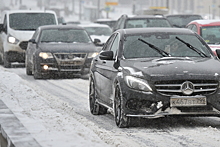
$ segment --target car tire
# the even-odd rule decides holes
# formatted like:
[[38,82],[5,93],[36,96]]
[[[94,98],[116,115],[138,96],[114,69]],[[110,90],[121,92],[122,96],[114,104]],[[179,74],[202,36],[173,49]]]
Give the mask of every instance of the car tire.
[[7,60],[8,56],[7,53],[4,53],[3,62],[4,62],[3,65],[5,68],[11,68],[11,64],[9,60],[8,62],[8,58]]
[[123,111],[124,111],[123,108],[124,103],[121,91],[119,84],[117,84],[115,88],[115,93],[114,104],[113,108],[114,112],[114,116],[116,124],[119,128],[126,128],[130,126],[130,124],[131,118],[126,116]]
[[26,74],[28,75],[32,75],[32,71],[30,65],[30,63],[29,65],[27,61],[26,64]]
[[34,71],[33,76],[34,74],[34,79],[42,79],[42,77],[41,73],[39,73],[35,64],[34,65]]
[[0,65],[4,64],[3,63],[3,59],[0,55]]
[[96,98],[97,100],[97,95],[96,93],[95,86],[93,78],[90,79],[89,94],[89,98],[90,112],[94,115],[103,115],[107,113],[107,108],[106,108],[103,106],[97,103]]

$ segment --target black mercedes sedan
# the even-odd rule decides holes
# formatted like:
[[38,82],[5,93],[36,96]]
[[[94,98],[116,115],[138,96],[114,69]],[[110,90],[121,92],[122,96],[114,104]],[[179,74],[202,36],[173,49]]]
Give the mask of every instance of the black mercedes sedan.
[[129,127],[136,118],[156,118],[168,116],[220,116],[220,91],[219,87],[220,75],[220,62],[217,56],[215,56],[209,47],[201,37],[197,34],[188,29],[172,28],[137,28],[133,29],[120,29],[112,34],[100,53],[93,59],[91,67],[90,78],[89,96],[90,112],[94,115],[106,114],[108,110],[113,113],[117,127]]
[[81,27],[70,25],[48,25],[46,26],[42,26],[37,29],[33,36],[29,41],[28,46],[26,52],[26,61],[25,59],[26,73],[28,76],[33,74],[35,79],[47,78],[52,75],[75,75],[79,76],[81,75],[88,74],[90,67],[92,59],[98,54],[98,50],[85,30]]

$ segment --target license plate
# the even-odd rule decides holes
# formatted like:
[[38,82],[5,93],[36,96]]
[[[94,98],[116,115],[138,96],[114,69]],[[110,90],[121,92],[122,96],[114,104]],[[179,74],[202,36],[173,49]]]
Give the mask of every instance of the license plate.
[[207,105],[206,98],[207,97],[201,96],[198,96],[194,97],[171,97],[170,99],[170,103],[171,107],[176,106],[174,107],[179,106],[181,106],[179,107],[184,106],[203,106]]
[[80,61],[70,61],[66,62],[64,61],[62,62],[61,60],[60,64],[63,65],[68,65],[72,64],[73,65],[81,65],[83,63]]

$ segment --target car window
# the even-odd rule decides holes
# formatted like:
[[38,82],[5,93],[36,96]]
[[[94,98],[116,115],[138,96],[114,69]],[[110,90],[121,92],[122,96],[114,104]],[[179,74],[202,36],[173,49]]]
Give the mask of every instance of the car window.
[[210,26],[208,27],[202,27],[201,30],[201,35],[208,44],[212,44],[219,43],[220,37],[220,26]]
[[114,36],[114,40],[110,49],[112,52],[113,50],[114,56],[115,57],[116,57],[118,49],[119,49],[119,42],[120,38],[118,34],[117,34],[115,38]]
[[196,25],[193,25],[192,27],[192,31],[196,32],[197,33],[198,33],[198,29]]
[[126,28],[139,28],[154,27],[171,27],[171,26],[167,20],[166,19],[152,18],[147,18],[143,19],[133,19],[127,20],[125,27]]
[[102,36],[102,35],[106,36],[110,36],[112,31],[109,27],[85,27],[85,28],[89,35],[93,35]]
[[85,30],[66,29],[47,29],[49,30],[44,30],[41,32],[40,41],[41,42],[48,42],[46,43],[53,42],[58,42],[75,43],[90,43],[92,42]]
[[203,19],[201,16],[197,15],[175,15],[177,16],[173,15],[175,16],[167,16],[167,18],[171,23],[173,26],[178,27],[184,27],[189,23],[194,20],[199,20]]
[[115,33],[116,34],[112,34],[105,44],[102,50],[107,51],[111,49],[112,43],[114,39],[117,34]]
[[[201,55],[200,55],[191,49],[185,44],[177,39],[175,38],[178,37],[191,45],[196,48],[200,51],[210,57],[210,53],[206,45],[202,42],[195,36],[194,35],[176,34],[149,34],[147,35],[135,35],[127,36],[125,40],[123,53],[125,58],[139,58],[154,57],[158,57],[162,56],[162,55],[145,43],[139,40],[139,38],[144,40],[149,43],[153,45],[157,48],[166,52],[172,55],[172,56],[183,57],[201,57]],[[178,45],[177,49],[174,54],[173,50],[171,47],[175,46],[173,45]]]
[[10,25],[9,23],[10,28],[14,29],[15,30],[36,30],[39,26],[46,25],[51,25],[56,24],[56,19],[54,15],[55,14],[45,13],[14,13],[9,15],[9,19]]
[[193,25],[192,24],[189,25],[185,27],[189,29],[192,30]]

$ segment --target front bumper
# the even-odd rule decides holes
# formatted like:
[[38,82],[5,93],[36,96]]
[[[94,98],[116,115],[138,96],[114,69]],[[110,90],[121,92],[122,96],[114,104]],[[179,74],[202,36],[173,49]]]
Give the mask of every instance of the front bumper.
[[7,42],[4,46],[4,50],[7,55],[7,60],[10,62],[25,62],[25,54],[27,46],[28,41],[27,43],[27,41],[22,41],[24,42],[20,42],[17,44],[12,44]]
[[123,103],[123,109],[124,115],[131,117],[132,117],[155,118],[169,116],[220,116],[220,91],[218,90],[214,93],[210,95],[205,96],[206,98],[207,104],[202,106],[195,105],[189,106],[171,106],[170,102],[171,98],[171,96],[165,96],[160,94],[155,91],[149,92],[143,92],[135,90],[130,88],[122,81],[121,80],[120,85],[122,91]]
[[77,61],[71,62],[65,61],[67,62],[57,62],[57,60],[51,59],[45,60],[41,60],[39,65],[38,63],[38,66],[39,72],[43,74],[57,74],[68,73],[72,75],[77,75],[88,74],[90,69],[92,58],[87,58],[82,61]]
[[151,118],[158,118],[168,116],[218,116],[219,118],[220,114],[220,111],[219,111],[216,109],[212,107],[211,110],[201,111],[197,111],[199,110],[192,112],[194,111],[190,112],[185,112],[175,107],[169,107],[164,110],[163,109],[163,108],[158,109],[157,111],[152,114],[131,114],[127,113],[126,116],[130,117],[134,117]]

